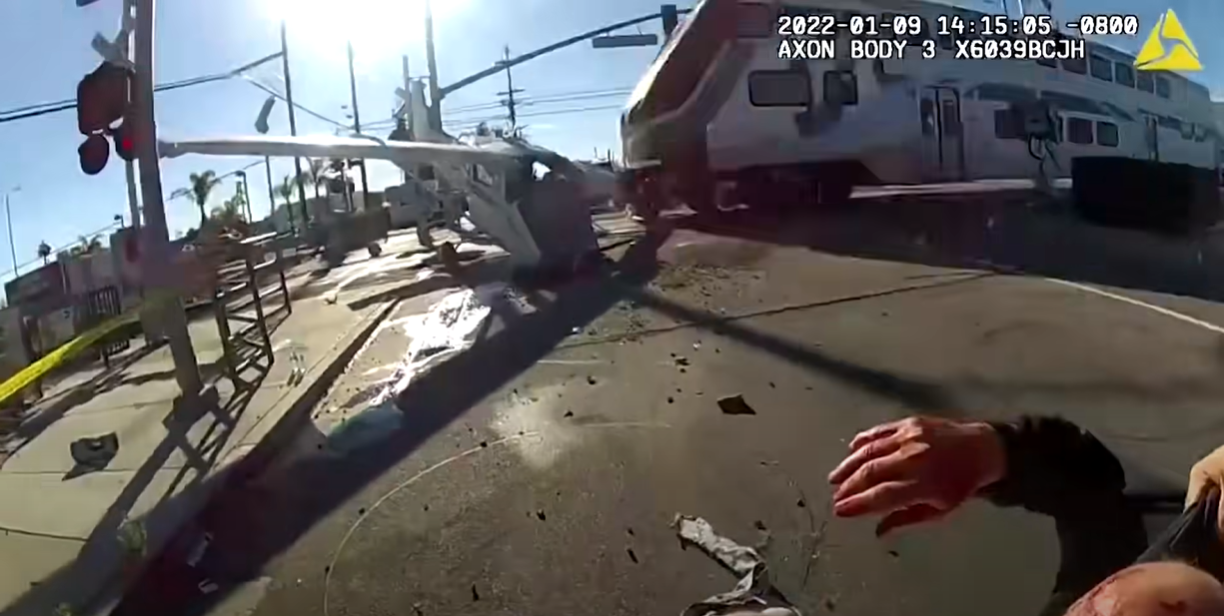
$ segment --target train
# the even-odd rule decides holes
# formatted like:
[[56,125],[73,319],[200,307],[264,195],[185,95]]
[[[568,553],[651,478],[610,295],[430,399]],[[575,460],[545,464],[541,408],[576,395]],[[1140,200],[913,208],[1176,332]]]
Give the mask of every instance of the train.
[[[1047,15],[1016,16],[1014,29],[991,35],[1003,41],[1049,39],[1063,57],[1042,53],[1026,58],[967,59],[956,55],[963,43],[989,38],[985,33],[952,30],[948,22],[981,25],[999,16],[931,2],[904,0],[788,0],[784,2],[701,0],[675,30],[632,93],[620,119],[623,162],[620,197],[646,219],[678,201],[701,213],[715,213],[731,206],[789,207],[845,204],[855,186],[934,183],[1047,176],[1051,179],[1070,177],[1072,159],[1088,156],[1127,157],[1220,170],[1224,148],[1207,87],[1178,73],[1135,69],[1135,56],[1074,34]],[[1047,109],[1051,120],[1047,148],[1034,150],[1023,109]],[[891,47],[903,41],[905,52],[884,57],[862,57],[861,41],[871,36]],[[836,23],[838,27],[800,38],[788,29],[796,16],[809,16],[808,23]],[[828,39],[817,47],[816,57],[790,58],[786,46],[820,35]]]

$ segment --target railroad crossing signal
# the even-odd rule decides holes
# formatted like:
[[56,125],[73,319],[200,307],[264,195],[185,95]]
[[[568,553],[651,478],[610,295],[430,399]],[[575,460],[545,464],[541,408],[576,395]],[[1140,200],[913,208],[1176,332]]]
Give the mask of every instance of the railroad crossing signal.
[[125,160],[133,160],[135,135],[133,135],[134,123],[125,119],[128,114],[128,94],[133,75],[132,70],[105,61],[101,66],[83,78],[77,88],[78,129],[87,139],[78,149],[81,169],[88,175],[95,175],[104,169],[109,159],[110,147],[107,137],[114,136],[116,153]]

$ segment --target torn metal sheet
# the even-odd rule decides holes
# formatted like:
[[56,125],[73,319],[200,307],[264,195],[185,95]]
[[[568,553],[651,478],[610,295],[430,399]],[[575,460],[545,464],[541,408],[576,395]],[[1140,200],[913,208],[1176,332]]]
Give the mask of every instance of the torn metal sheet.
[[467,349],[474,341],[481,326],[491,313],[491,305],[498,298],[506,296],[508,289],[504,283],[496,283],[451,293],[432,306],[423,319],[406,321],[404,329],[411,341],[407,352],[390,380],[391,384],[374,399],[372,406],[377,406],[403,392],[415,377],[435,362]]
[[801,616],[800,612],[771,583],[767,564],[756,550],[741,545],[716,533],[710,524],[704,519],[678,515],[673,523],[683,544],[695,546],[736,575],[740,580],[731,591],[712,596],[690,606],[683,611],[681,616]]

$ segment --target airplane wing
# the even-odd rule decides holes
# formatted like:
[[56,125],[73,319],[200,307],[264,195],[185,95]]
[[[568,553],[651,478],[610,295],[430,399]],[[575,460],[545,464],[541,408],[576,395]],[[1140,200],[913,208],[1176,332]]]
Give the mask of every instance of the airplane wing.
[[382,141],[373,139],[321,136],[297,137],[260,137],[205,138],[171,141],[159,140],[159,153],[164,159],[190,154],[229,156],[259,156],[325,158],[356,158],[390,161],[399,165],[434,164],[479,164],[502,168],[507,167],[523,159],[533,158],[537,153],[521,148],[501,146],[493,148],[461,145],[416,142]]

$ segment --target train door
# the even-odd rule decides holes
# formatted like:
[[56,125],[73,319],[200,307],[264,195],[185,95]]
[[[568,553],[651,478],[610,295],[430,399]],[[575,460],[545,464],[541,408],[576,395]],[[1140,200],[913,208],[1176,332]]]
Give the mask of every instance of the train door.
[[959,94],[955,89],[947,87],[927,87],[922,90],[919,112],[922,125],[922,165],[924,182],[949,182],[962,180],[964,176],[963,123],[961,117]]
[[1160,161],[1159,146],[1159,140],[1158,121],[1156,117],[1148,114],[1142,114],[1144,122],[1144,142],[1146,146],[1146,155],[1148,160],[1155,161]]

